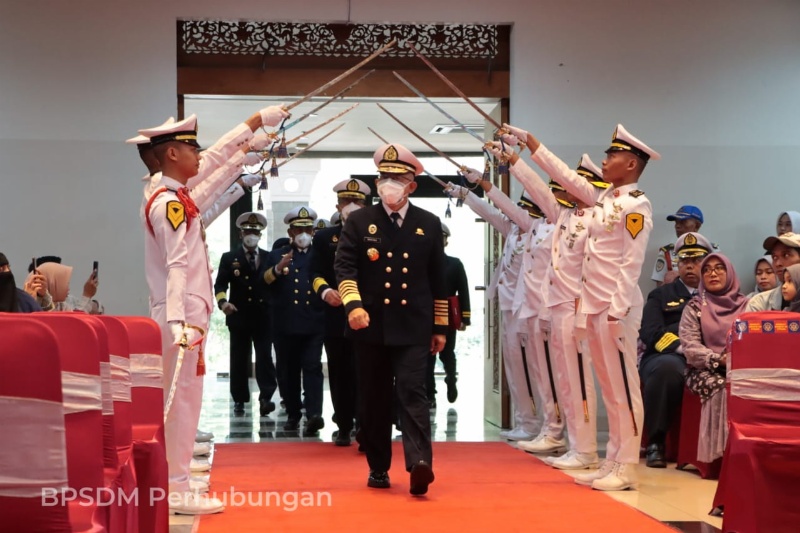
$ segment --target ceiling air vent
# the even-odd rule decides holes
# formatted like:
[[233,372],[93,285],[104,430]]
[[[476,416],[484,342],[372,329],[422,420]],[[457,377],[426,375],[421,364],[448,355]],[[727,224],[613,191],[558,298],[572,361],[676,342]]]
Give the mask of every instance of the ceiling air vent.
[[[436,124],[429,133],[431,134],[444,135],[460,133],[467,133],[461,126],[454,124]],[[465,124],[464,126],[474,132],[481,134],[484,130],[484,124]]]

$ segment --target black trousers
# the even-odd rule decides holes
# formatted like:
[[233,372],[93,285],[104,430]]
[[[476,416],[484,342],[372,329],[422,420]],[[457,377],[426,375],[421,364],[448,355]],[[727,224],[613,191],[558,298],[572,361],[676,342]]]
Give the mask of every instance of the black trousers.
[[651,353],[644,356],[639,366],[639,372],[642,385],[643,404],[645,417],[644,422],[648,443],[664,444],[667,433],[676,414],[680,411],[682,402],[684,383],[684,372],[686,368],[686,360],[682,355],[675,353]]
[[[445,372],[445,382],[451,381],[455,382],[456,378],[456,355],[454,350],[456,343],[457,330],[453,330],[448,332],[445,345],[443,349],[439,354],[439,358],[443,365]],[[435,384],[435,357],[429,357],[426,386],[428,399],[434,399],[436,391]]]
[[356,408],[357,387],[356,382],[356,361],[354,348],[352,340],[342,337],[325,337],[324,346],[327,355],[330,393],[339,431],[349,433],[353,428],[353,420],[357,417]]
[[376,471],[388,471],[391,465],[392,453],[393,395],[393,381],[396,386],[397,408],[402,426],[402,432],[406,470],[410,471],[412,466],[422,460],[432,465],[431,430],[425,382],[428,362],[431,358],[430,345],[392,346],[356,342],[355,346],[358,368],[358,384],[361,420],[360,424],[362,439],[370,469]]
[[[275,335],[274,342],[278,364],[278,372],[285,371],[285,384],[282,392],[285,403],[288,418],[300,420],[301,416],[301,410],[304,406],[306,410],[306,417],[321,416],[324,375],[323,377],[321,358],[323,343],[323,333],[304,335]],[[304,401],[300,396],[304,393]]]
[[276,370],[272,360],[272,347],[270,329],[262,323],[243,326],[229,326],[230,336],[230,392],[234,402],[249,402],[250,398],[249,381],[251,355],[253,348],[255,351],[255,369],[256,379],[259,389],[259,400],[270,400],[277,387]]

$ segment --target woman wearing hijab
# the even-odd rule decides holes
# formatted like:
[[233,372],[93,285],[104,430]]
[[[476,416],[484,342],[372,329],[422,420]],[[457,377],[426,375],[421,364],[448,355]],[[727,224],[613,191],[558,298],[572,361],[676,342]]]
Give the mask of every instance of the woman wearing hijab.
[[778,236],[789,232],[800,233],[800,213],[796,211],[788,211],[780,214],[777,221],[776,230]]
[[687,362],[686,384],[691,391],[700,396],[702,402],[698,448],[698,461],[710,462],[723,455],[727,437],[727,420],[725,390],[728,349],[727,345],[728,333],[738,315],[744,312],[748,298],[740,292],[740,282],[729,259],[721,253],[712,253],[705,258],[700,267],[701,277],[698,294],[684,308],[679,328],[679,335]]
[[16,312],[27,313],[41,311],[41,307],[36,302],[33,297],[28,294],[24,291],[16,287],[14,275],[11,271],[7,257],[2,253],[0,253],[0,312]]
[[755,290],[747,295],[748,300],[759,293],[773,289],[778,286],[778,279],[773,267],[771,255],[766,255],[759,258],[756,262],[754,272],[756,285]]
[[788,302],[788,306],[784,309],[793,312],[800,312],[800,263],[786,268],[784,272],[784,280],[781,290],[784,301]]
[[82,297],[78,299],[69,295],[69,285],[72,273],[73,267],[53,262],[47,262],[38,266],[37,271],[46,277],[47,283],[47,292],[51,295],[54,306],[52,311],[80,311],[92,314],[103,314],[103,306],[92,298],[96,292],[97,286],[97,277],[93,274],[85,284]]

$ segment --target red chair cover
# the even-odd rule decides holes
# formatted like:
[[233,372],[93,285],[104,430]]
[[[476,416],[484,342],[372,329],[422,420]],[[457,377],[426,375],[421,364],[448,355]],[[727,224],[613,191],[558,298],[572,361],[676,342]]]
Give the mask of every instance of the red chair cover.
[[[168,470],[164,435],[163,414],[164,409],[163,386],[163,373],[161,369],[161,332],[157,323],[146,317],[126,317],[119,317],[127,328],[131,355],[133,420],[133,449],[138,486],[141,494],[158,494],[159,489],[168,492]],[[157,499],[148,505],[139,505],[139,524],[142,531],[150,531],[158,533],[167,533],[169,528],[169,511],[167,499]]]
[[800,507],[797,503],[796,493],[800,483],[800,349],[800,314],[781,312],[744,313],[735,323],[729,369],[729,388],[728,402],[729,434],[723,470],[715,497],[715,505],[724,506],[723,530],[727,532],[766,533],[788,533],[800,530]]
[[680,419],[680,432],[676,468],[682,470],[688,465],[694,466],[702,479],[717,479],[721,468],[722,459],[717,459],[711,463],[702,462],[697,459],[701,410],[701,402],[699,397],[691,392],[688,388],[684,387]]
[[0,423],[5,435],[0,457],[0,525],[3,531],[67,533],[71,531],[68,506],[51,504],[43,500],[43,490],[59,493],[67,488],[67,466],[63,412],[59,350],[55,335],[50,328],[20,315],[2,314],[0,318],[0,409]]

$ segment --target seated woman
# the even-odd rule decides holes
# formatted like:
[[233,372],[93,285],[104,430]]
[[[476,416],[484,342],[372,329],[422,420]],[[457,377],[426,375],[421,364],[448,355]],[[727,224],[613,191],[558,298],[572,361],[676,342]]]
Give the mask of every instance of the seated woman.
[[698,461],[711,462],[723,455],[727,437],[727,419],[725,389],[728,352],[727,344],[728,334],[737,316],[743,312],[747,303],[747,297],[741,293],[739,280],[729,259],[721,253],[712,253],[704,259],[700,268],[701,276],[699,292],[684,308],[679,328],[679,335],[687,362],[686,385],[694,393],[700,396],[702,402],[698,448]]
[[784,279],[781,288],[782,295],[784,300],[789,303],[788,307],[785,310],[793,312],[800,312],[800,263],[786,268],[784,272]]
[[748,300],[749,299],[762,292],[768,291],[777,287],[778,285],[778,280],[773,267],[771,255],[766,255],[759,258],[755,265],[755,278],[756,286],[754,291],[747,295]]
[[53,262],[47,262],[38,266],[36,271],[45,276],[47,283],[47,291],[52,298],[53,306],[52,311],[79,311],[91,314],[103,314],[104,310],[100,303],[92,299],[97,290],[98,281],[94,271],[84,285],[82,297],[77,298],[69,294],[69,285],[73,269],[72,267]]

